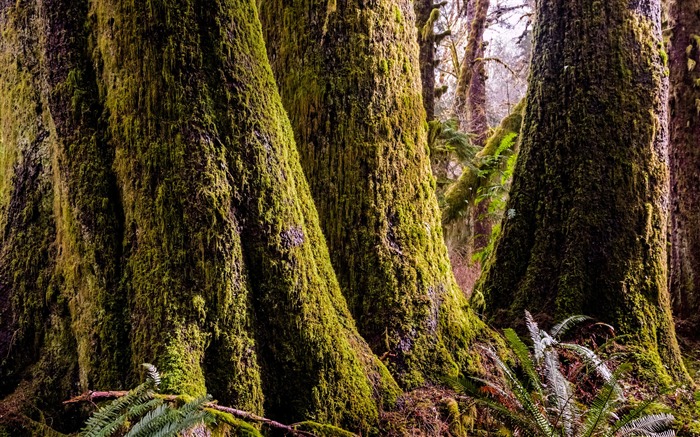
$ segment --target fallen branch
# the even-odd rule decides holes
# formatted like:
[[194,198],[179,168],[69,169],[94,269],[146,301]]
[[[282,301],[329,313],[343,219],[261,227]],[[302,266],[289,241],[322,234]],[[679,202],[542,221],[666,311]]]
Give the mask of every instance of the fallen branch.
[[[245,411],[219,405],[214,402],[211,402],[204,405],[204,407],[227,413],[237,418],[249,421],[258,422],[271,428],[283,431],[289,435],[303,437],[317,437],[315,434],[297,429],[273,420]],[[72,398],[63,402],[63,404],[68,404],[84,402],[92,402],[96,401],[120,398],[128,394],[128,391],[88,391],[80,395]],[[158,395],[158,397],[170,402],[176,401],[179,396],[171,395]]]

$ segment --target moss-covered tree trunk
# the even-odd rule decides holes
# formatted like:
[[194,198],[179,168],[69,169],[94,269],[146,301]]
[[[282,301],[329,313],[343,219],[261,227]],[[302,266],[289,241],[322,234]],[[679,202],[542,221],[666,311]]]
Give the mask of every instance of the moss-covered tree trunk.
[[[199,395],[207,390],[224,403],[291,421],[310,418],[360,429],[377,421],[378,403],[397,393],[395,383],[358,335],[333,272],[316,213],[266,55],[254,2],[247,0],[192,0],[135,2],[119,0],[24,0],[0,3],[0,358],[0,394],[9,395],[0,410],[17,407],[22,394],[37,395],[39,408],[56,412],[59,401],[88,388],[119,388],[133,382],[139,363],[152,361],[164,374],[165,389]],[[36,409],[25,410],[36,419]]]
[[434,24],[439,15],[439,7],[434,4],[433,0],[413,0],[416,24],[418,31],[419,55],[419,60],[422,89],[423,102],[426,113],[427,120],[433,120],[435,117],[435,69],[436,65],[435,52],[435,48],[436,40],[434,32]]
[[418,385],[428,377],[450,374],[468,366],[471,355],[468,347],[481,324],[468,307],[452,275],[445,247],[427,150],[425,113],[422,104],[417,38],[412,1],[404,0],[379,0],[368,4],[358,0],[260,0],[260,11],[270,59],[295,133],[305,173],[310,184],[334,266],[359,329],[377,354],[384,355],[406,386]]
[[681,320],[690,323],[688,327],[697,329],[700,325],[700,64],[700,0],[679,0],[671,3],[672,34],[670,55],[671,85],[670,163],[671,167],[671,242],[670,287],[675,315]]
[[571,314],[586,314],[613,325],[622,333],[631,335],[630,343],[651,376],[667,381],[669,376],[683,379],[686,375],[680,358],[671,314],[666,269],[668,204],[667,131],[665,108],[667,84],[660,24],[660,1],[591,0],[545,0],[538,2],[534,52],[519,155],[501,237],[481,284],[492,320],[500,325],[522,319],[524,308],[556,318]]
[[488,11],[490,4],[490,0],[470,0],[467,4],[466,13],[469,32],[465,54],[461,64],[455,96],[455,113],[460,122],[461,129],[472,134],[474,139],[479,146],[483,146],[486,142],[488,131],[488,125],[485,109],[486,98],[485,91],[485,68],[483,59],[484,53],[484,33],[486,29]]
[[[488,121],[486,113],[486,82],[487,78],[484,59],[486,44],[484,37],[487,25],[487,16],[490,5],[490,0],[470,0],[467,12],[467,21],[470,25],[469,43],[476,44],[475,53],[467,55],[469,59],[465,58],[460,76],[466,74],[464,69],[471,68],[466,99],[465,117],[460,115],[460,119],[466,119],[466,131],[472,135],[473,141],[477,146],[482,147],[486,144],[489,130]],[[463,96],[459,96],[456,101],[460,103]]]

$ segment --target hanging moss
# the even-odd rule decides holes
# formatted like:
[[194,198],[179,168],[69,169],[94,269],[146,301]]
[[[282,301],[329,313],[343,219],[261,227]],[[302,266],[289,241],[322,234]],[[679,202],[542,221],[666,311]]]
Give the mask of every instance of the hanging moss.
[[[3,397],[15,390],[20,380],[32,380],[39,408],[55,414],[60,401],[86,389],[115,389],[131,383],[141,362],[153,362],[164,373],[162,390],[194,395],[211,392],[220,402],[290,422],[309,419],[363,431],[377,423],[379,406],[393,403],[400,390],[357,332],[333,272],[309,190],[301,170],[289,123],[281,104],[266,56],[254,3],[247,0],[109,1],[45,0],[39,10],[30,0],[1,6],[0,91],[16,98],[13,105],[0,102],[0,226],[0,348]],[[66,429],[77,424],[56,423]]]
[[413,4],[404,0],[382,0],[369,5],[354,0],[341,2],[329,13],[325,0],[296,0],[292,2],[272,1],[259,2],[269,57],[295,133],[305,175],[309,181],[334,266],[351,311],[362,334],[377,355],[384,356],[392,372],[406,388],[477,366],[470,349],[475,338],[486,329],[469,307],[454,280],[444,244],[428,155],[425,113],[422,104],[416,26],[405,26],[397,16],[414,23]]
[[661,40],[660,1],[630,2],[624,0],[588,1],[559,0],[543,3],[536,18],[534,55],[522,133],[521,146],[501,237],[481,283],[492,321],[508,325],[521,317],[524,308],[557,319],[570,314],[588,314],[615,326],[621,334],[630,335],[628,346],[637,353],[637,363],[644,356],[647,377],[662,383],[687,380],[675,337],[667,287],[666,264],[667,183],[665,106],[666,84],[659,49]]

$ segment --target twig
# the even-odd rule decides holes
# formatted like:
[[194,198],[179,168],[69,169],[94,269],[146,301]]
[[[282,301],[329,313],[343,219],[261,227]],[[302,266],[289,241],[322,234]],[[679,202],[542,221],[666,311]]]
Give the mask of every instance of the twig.
[[482,58],[477,58],[476,61],[486,62],[490,61],[495,62],[501,65],[511,73],[512,75],[517,77],[517,73],[506,63],[502,60],[498,58],[492,57],[484,57]]
[[[312,433],[296,429],[292,427],[270,419],[245,411],[219,405],[213,402],[208,402],[204,407],[227,413],[244,420],[259,422],[271,428],[281,430],[289,435],[303,437],[319,437]],[[68,404],[84,402],[89,402],[119,398],[128,394],[128,391],[88,391],[80,395],[72,398],[63,402],[63,404]],[[170,402],[176,401],[179,396],[171,395],[158,395],[158,397]]]

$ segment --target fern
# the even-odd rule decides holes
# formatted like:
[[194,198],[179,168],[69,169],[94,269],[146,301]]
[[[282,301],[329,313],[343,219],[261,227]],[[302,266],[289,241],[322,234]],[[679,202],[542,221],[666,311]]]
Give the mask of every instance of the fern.
[[[121,397],[113,401],[93,414],[88,420],[80,436],[87,437],[105,437],[124,434],[128,437],[178,436],[185,431],[201,426],[208,426],[215,423],[215,415],[206,406],[212,399],[207,396],[192,400],[179,407],[172,405],[161,398],[154,392],[160,383],[160,375],[154,365],[144,364],[147,378],[145,382]],[[127,430],[127,425],[134,422],[133,426]]]
[[81,434],[86,437],[100,437],[110,435],[118,430],[126,420],[126,416],[122,412],[127,409],[132,409],[145,404],[152,399],[152,388],[155,386],[153,380],[149,379],[148,381],[140,385],[126,395],[112,402],[105,407],[99,410],[89,418]]
[[[560,338],[575,325],[589,319],[582,316],[571,317],[558,324],[548,333],[540,329],[531,314],[526,311],[525,320],[533,345],[531,351],[512,329],[506,329],[504,335],[507,343],[518,362],[524,378],[520,379],[517,372],[500,359],[492,349],[484,348],[486,354],[499,369],[504,377],[499,380],[487,380],[475,378],[447,380],[454,388],[472,397],[478,403],[490,410],[514,435],[544,437],[621,437],[644,436],[669,437],[675,436],[674,431],[668,429],[675,418],[669,414],[644,415],[644,411],[652,404],[653,400],[648,400],[631,410],[620,419],[618,413],[624,406],[625,399],[622,387],[618,381],[620,375],[628,366],[621,366],[613,373],[604,361],[590,349],[577,344],[560,342]],[[603,383],[592,402],[587,406],[576,396],[575,383],[565,378],[558,352],[559,348],[573,352],[581,361],[594,370]]]
[[574,326],[590,319],[589,317],[581,315],[574,315],[557,324],[551,329],[550,334],[554,339],[560,340],[562,336],[568,332]]
[[667,428],[672,424],[675,419],[673,415],[667,414],[656,414],[652,415],[644,416],[629,422],[618,430],[617,436],[622,437],[628,436],[657,435],[669,432]]
[[516,356],[529,380],[530,384],[534,387],[541,399],[545,398],[544,390],[539,377],[535,368],[535,365],[530,357],[528,348],[522,341],[515,331],[511,329],[505,329],[504,335],[511,349]]
[[590,409],[584,419],[584,423],[582,431],[580,434],[581,437],[590,437],[600,428],[605,425],[614,412],[618,391],[617,387],[619,387],[617,379],[614,375],[605,383],[592,403]]

